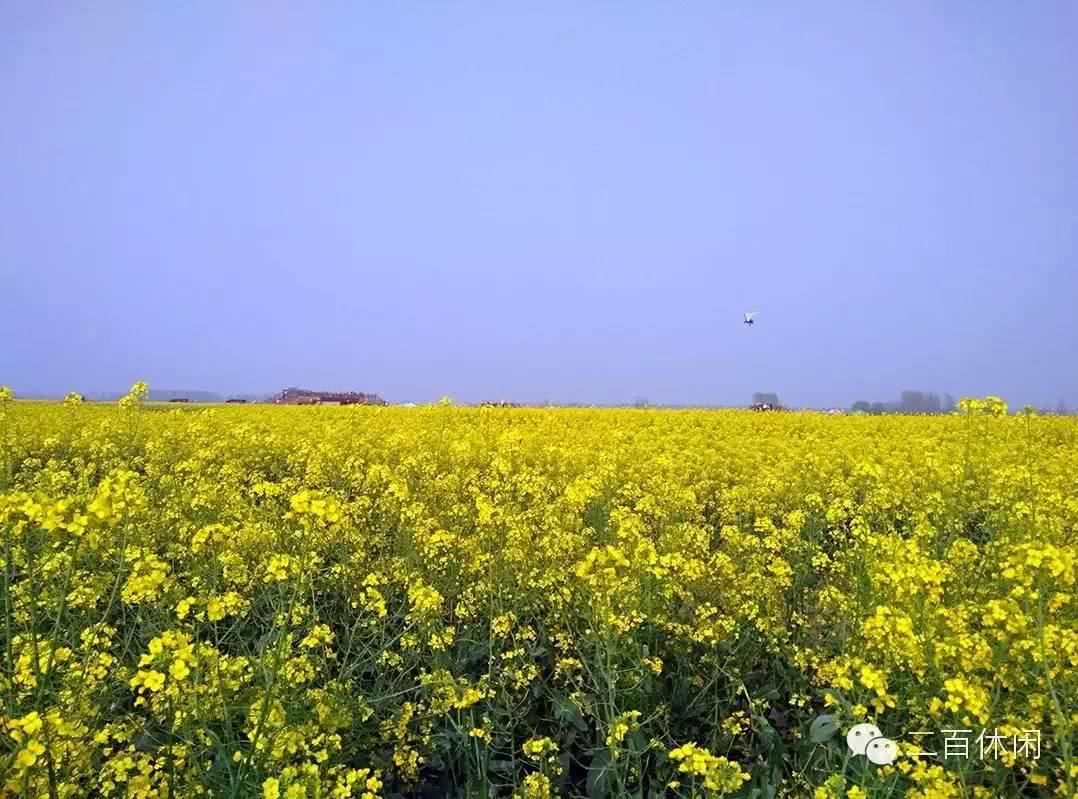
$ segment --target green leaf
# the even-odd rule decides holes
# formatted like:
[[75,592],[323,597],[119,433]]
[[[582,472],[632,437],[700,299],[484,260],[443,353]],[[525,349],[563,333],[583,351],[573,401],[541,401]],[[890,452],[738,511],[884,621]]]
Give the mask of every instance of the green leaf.
[[817,744],[825,743],[833,737],[838,730],[838,722],[834,715],[827,714],[819,716],[811,722],[809,733],[810,741]]
[[583,733],[588,729],[587,724],[574,703],[567,698],[559,694],[555,694],[552,698],[554,703],[554,714],[556,719],[563,724],[570,724]]
[[588,772],[588,799],[606,799],[610,792],[611,774],[610,768],[611,764],[609,750],[605,749],[595,750]]
[[769,722],[763,716],[753,713],[752,717],[756,724],[755,729],[757,735],[764,749],[769,750],[773,748],[778,740],[778,736],[775,730]]

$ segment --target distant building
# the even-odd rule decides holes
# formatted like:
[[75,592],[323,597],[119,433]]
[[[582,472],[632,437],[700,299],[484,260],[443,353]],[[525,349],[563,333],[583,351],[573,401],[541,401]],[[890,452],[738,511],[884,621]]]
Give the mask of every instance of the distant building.
[[342,405],[350,405],[354,404],[386,406],[388,403],[378,395],[359,392],[339,392],[317,391],[295,388],[287,388],[272,398],[273,404],[308,405],[333,404]]

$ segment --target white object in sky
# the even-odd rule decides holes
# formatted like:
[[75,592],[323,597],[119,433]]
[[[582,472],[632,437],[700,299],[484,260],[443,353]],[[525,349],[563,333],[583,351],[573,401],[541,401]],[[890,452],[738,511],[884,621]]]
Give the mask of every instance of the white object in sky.
[[754,325],[754,318],[757,312],[745,312],[744,315],[744,324],[749,325]]

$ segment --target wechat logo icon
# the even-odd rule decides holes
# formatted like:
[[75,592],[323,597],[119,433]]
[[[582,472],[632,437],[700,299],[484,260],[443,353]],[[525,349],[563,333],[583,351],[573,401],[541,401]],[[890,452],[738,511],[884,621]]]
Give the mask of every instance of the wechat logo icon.
[[877,765],[887,765],[893,763],[898,755],[898,747],[894,741],[883,736],[881,731],[876,725],[868,723],[861,723],[850,729],[847,735],[847,742],[852,754],[859,756],[865,756],[873,763]]

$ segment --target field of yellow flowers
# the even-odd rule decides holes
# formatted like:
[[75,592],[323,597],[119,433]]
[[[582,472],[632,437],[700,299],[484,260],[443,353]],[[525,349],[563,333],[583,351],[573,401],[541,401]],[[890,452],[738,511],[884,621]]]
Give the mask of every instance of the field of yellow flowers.
[[[281,797],[708,796],[879,799],[885,798],[1078,796],[1078,601],[1078,427],[1072,418],[1005,415],[994,401],[966,403],[948,416],[843,417],[716,411],[231,406],[182,410],[148,407],[138,386],[120,405],[23,403],[0,395],[0,545],[3,615],[0,631],[0,795],[38,797]],[[900,750],[890,765],[851,751],[846,732],[869,721]]]

